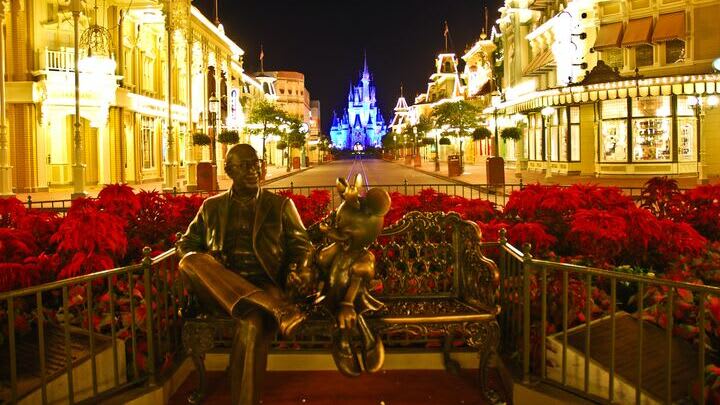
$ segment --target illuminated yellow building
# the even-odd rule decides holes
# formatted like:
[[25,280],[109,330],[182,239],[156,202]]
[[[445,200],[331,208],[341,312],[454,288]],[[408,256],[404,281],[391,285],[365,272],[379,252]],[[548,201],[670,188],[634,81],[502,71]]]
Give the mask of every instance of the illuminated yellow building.
[[[279,107],[289,114],[299,117],[302,121],[308,125],[308,130],[312,129],[310,94],[305,85],[305,75],[299,72],[289,71],[268,71],[263,73],[275,79],[275,88],[277,99],[276,101]],[[269,149],[274,155],[274,159],[278,162],[282,160],[282,155],[285,151],[273,147]],[[292,157],[301,157],[303,151],[294,149],[292,149]],[[308,135],[312,135],[310,131]]]
[[[716,108],[720,91],[720,76],[711,66],[720,56],[720,25],[715,20],[720,13],[720,0],[656,0],[604,1],[578,0],[555,2],[540,0],[507,0],[502,8],[499,24],[504,62],[503,99],[496,105],[502,115],[498,120],[499,127],[519,125],[525,134],[507,153],[506,160],[518,162],[517,168],[543,172],[549,177],[556,174],[611,175],[698,175],[701,182],[720,172],[720,126],[720,109]],[[492,115],[494,109],[490,106],[485,112]]]
[[[273,92],[243,74],[242,49],[225,35],[221,26],[214,25],[186,0],[164,1],[123,1],[81,2],[77,0],[4,1],[6,29],[6,91],[10,170],[14,192],[28,192],[74,186],[76,192],[89,185],[123,182],[137,184],[163,180],[166,188],[195,186],[197,162],[210,159],[209,147],[192,146],[192,134],[200,132],[212,135],[224,129],[241,129],[244,123],[241,94],[253,92],[270,98]],[[79,132],[75,134],[75,19],[79,36]],[[74,176],[76,150],[82,150],[83,175]],[[218,99],[218,111],[213,113],[208,100]],[[223,157],[218,144],[218,161]],[[172,5],[168,16],[166,4]]]

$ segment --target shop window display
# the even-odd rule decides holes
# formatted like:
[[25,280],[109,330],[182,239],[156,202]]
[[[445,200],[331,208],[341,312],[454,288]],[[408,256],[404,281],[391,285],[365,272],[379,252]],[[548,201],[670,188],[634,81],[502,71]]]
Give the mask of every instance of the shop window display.
[[635,119],[633,122],[633,161],[669,161],[671,158],[671,145],[670,126],[671,120],[668,118],[649,118],[645,119]]
[[678,134],[677,138],[678,146],[678,161],[694,161],[697,159],[696,144],[696,126],[697,124],[694,111],[688,103],[689,96],[680,96],[677,101],[677,116]]
[[671,114],[670,105],[671,101],[669,95],[659,97],[645,97],[633,100],[633,115],[632,132],[633,140],[632,157],[633,161],[668,161],[672,159]]
[[603,162],[627,162],[627,147],[628,143],[627,130],[627,102],[623,99],[603,101],[601,105],[602,120],[601,125],[600,150],[600,160]]

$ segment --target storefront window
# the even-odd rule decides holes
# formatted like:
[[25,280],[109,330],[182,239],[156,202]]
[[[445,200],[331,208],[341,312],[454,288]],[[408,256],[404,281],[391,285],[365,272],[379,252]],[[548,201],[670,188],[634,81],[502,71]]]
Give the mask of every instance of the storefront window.
[[558,161],[568,161],[568,144],[567,121],[567,108],[561,108],[557,110],[558,132]]
[[602,101],[601,107],[602,121],[601,120],[600,160],[604,162],[627,162],[627,147],[628,143],[627,130],[627,103],[625,99]]
[[575,162],[580,161],[580,107],[570,107],[570,160]]
[[154,142],[155,120],[150,117],[142,117],[141,124],[142,157],[143,167],[145,169],[149,169],[155,167],[154,152]]
[[536,120],[535,134],[534,139],[535,143],[534,148],[535,149],[534,160],[541,161],[545,161],[544,148],[544,138],[545,134],[543,132],[543,118],[538,113]]
[[633,122],[632,129],[633,140],[632,157],[633,161],[669,161],[672,157],[671,117],[670,100],[669,95],[659,97],[644,97],[632,100]]
[[534,133],[534,119],[531,115],[528,119],[529,125],[527,130],[523,139],[523,155],[524,159],[529,159],[530,153],[530,144],[529,139]]
[[601,160],[605,162],[627,162],[627,146],[628,142],[627,137],[627,121],[624,119],[615,119],[613,120],[603,120],[602,125],[601,156]]
[[678,161],[694,161],[697,159],[696,144],[696,132],[697,124],[694,111],[688,103],[689,96],[682,96],[677,98],[677,114],[678,134],[677,138],[678,146]]

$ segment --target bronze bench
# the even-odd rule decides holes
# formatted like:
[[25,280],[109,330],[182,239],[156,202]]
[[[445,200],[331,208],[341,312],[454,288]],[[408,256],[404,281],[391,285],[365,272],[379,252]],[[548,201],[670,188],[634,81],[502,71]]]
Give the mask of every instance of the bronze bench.
[[[425,345],[429,337],[442,336],[445,366],[450,371],[456,371],[459,367],[448,354],[453,339],[461,337],[469,347],[477,350],[479,354],[480,389],[487,394],[487,365],[491,354],[497,351],[499,343],[499,327],[496,319],[500,309],[496,303],[499,281],[499,272],[494,262],[484,256],[480,249],[481,235],[476,223],[462,220],[457,213],[432,212],[428,213],[410,212],[396,223],[386,228],[371,248],[376,257],[376,275],[374,295],[387,305],[383,310],[366,316],[369,326],[380,334],[387,348],[411,345],[418,342],[420,346]],[[202,399],[206,388],[204,354],[221,343],[223,336],[228,336],[234,324],[232,320],[209,317],[186,319],[182,335],[183,342],[199,374],[200,385],[194,399]],[[315,348],[329,346],[334,318],[323,308],[315,308],[308,320],[299,328],[294,341],[281,341],[276,344]]]

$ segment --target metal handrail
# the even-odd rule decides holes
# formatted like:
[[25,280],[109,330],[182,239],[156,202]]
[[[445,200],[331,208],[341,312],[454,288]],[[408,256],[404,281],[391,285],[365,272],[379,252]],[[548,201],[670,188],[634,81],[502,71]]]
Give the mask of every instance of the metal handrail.
[[[591,267],[536,259],[529,254],[530,246],[526,244],[522,252],[507,242],[502,232],[500,241],[483,243],[482,248],[500,247],[499,268],[501,272],[500,304],[503,312],[499,318],[503,340],[510,345],[504,348],[512,352],[520,351],[523,375],[523,380],[527,382],[532,378],[546,382],[593,401],[598,399],[598,392],[593,392],[589,386],[590,376],[591,313],[593,278],[604,280],[610,284],[610,307],[607,315],[610,319],[610,360],[606,396],[599,399],[614,403],[616,382],[616,342],[617,283],[635,283],[638,287],[638,296],[642,298],[647,287],[663,287],[667,289],[667,298],[661,309],[666,317],[668,323],[665,329],[665,362],[667,369],[665,375],[666,392],[660,394],[666,403],[672,403],[672,352],[674,312],[674,299],[680,289],[688,290],[697,298],[698,314],[697,321],[699,342],[705,342],[706,301],[709,296],[720,296],[720,287],[663,279],[654,276],[630,274]],[[580,387],[573,386],[568,380],[569,280],[571,273],[585,288],[585,322],[579,323],[585,327],[584,353],[579,354],[584,360],[584,385]],[[546,373],[548,368],[546,356],[548,352],[546,330],[548,319],[548,299],[562,301],[562,324],[559,328],[562,335],[562,356],[560,381],[548,377]],[[643,340],[644,322],[641,317],[639,324],[638,354],[634,398],[634,402],[639,405],[642,401],[643,357]],[[705,344],[699,344],[698,349],[698,380],[702,383],[699,392],[701,404],[705,402]],[[561,297],[555,296],[548,298],[548,278],[550,271],[562,276]],[[532,314],[531,309],[531,279],[534,275],[536,279],[540,301],[540,314]],[[531,342],[531,330],[536,324],[540,340],[540,359],[532,358],[531,352],[534,346]],[[644,299],[639,299],[637,305],[638,313],[642,314],[644,310]]]

